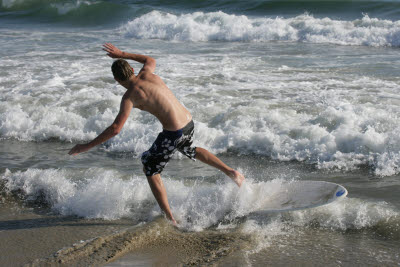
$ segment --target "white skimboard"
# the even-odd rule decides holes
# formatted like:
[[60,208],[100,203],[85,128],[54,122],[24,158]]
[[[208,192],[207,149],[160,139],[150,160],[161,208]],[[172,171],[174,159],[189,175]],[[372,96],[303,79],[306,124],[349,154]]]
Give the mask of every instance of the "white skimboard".
[[260,200],[256,205],[255,213],[262,213],[292,211],[317,207],[331,203],[339,200],[345,198],[348,193],[348,191],[341,185],[329,182],[319,181],[291,181],[272,185],[273,189],[269,192],[265,192],[266,197]]

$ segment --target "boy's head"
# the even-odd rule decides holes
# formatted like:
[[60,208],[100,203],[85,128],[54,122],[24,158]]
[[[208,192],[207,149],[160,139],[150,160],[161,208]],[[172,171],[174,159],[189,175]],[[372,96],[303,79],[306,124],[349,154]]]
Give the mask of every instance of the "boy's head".
[[118,59],[114,61],[111,68],[113,73],[114,79],[115,79],[120,82],[124,82],[128,80],[134,73],[134,71],[133,69],[126,60],[122,59]]

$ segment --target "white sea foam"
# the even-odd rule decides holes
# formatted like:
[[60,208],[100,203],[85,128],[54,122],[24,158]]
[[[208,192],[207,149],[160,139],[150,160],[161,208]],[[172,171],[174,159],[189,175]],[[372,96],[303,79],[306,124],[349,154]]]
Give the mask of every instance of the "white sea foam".
[[[152,219],[156,215],[161,213],[145,179],[137,177],[128,177],[116,171],[93,168],[85,171],[46,169],[29,169],[25,171],[11,172],[7,169],[1,178],[9,192],[17,190],[23,193],[28,200],[45,199],[55,212],[65,215],[75,215],[87,218],[93,218],[116,219],[124,217],[131,218],[136,221]],[[264,182],[255,182],[250,179],[239,189],[228,179],[219,184],[211,184],[198,182],[190,186],[186,185],[181,181],[172,180],[164,178],[170,205],[176,219],[181,220],[180,227],[194,231],[200,231],[213,225],[242,216],[252,216],[253,211],[259,211],[261,203],[267,203],[269,198],[286,186],[287,181],[280,179]],[[341,201],[317,208],[267,216],[278,216],[274,223],[283,222],[278,227],[284,227],[288,223],[293,226],[305,226],[311,223],[318,222],[321,227],[343,230],[350,229],[361,229],[399,218],[399,213],[386,203],[382,202],[371,202],[358,199],[348,198]],[[244,227],[243,231],[251,231],[251,224]],[[220,229],[228,226],[220,225]]]
[[204,13],[200,12],[178,15],[156,11],[151,12],[133,20],[121,27],[121,32],[126,36],[139,39],[156,39],[197,42],[202,41],[253,41],[257,42],[278,41],[296,41],[314,43],[328,43],[346,45],[389,46],[400,47],[400,21],[394,21],[371,18],[367,15],[360,19],[352,21],[335,20],[328,18],[319,19],[307,14],[291,18],[254,18],[241,15],[231,15],[221,12]]
[[[310,66],[300,67],[284,64],[274,65],[282,60],[280,55],[255,55],[233,46],[226,50],[214,54],[168,53],[162,48],[154,52],[158,61],[157,72],[193,115],[195,123],[195,145],[206,148],[216,154],[230,150],[267,156],[280,161],[298,160],[325,169],[353,170],[366,165],[377,175],[384,176],[399,174],[400,170],[400,140],[399,136],[400,114],[399,84],[397,80],[356,74],[346,74],[348,61],[341,59],[331,61],[317,53]],[[6,57],[1,62],[0,68],[4,75],[0,76],[1,103],[0,108],[0,138],[14,138],[26,141],[40,141],[52,139],[77,142],[88,141],[94,138],[113,122],[118,112],[120,100],[124,90],[116,84],[110,71],[110,60],[103,55],[85,52],[86,44],[80,43],[72,50],[53,51],[50,47]],[[137,156],[148,149],[161,129],[161,125],[150,115],[135,109],[126,123],[121,133],[107,143],[107,150],[116,152],[131,151]],[[13,33],[18,40],[42,42],[53,37],[71,39],[84,37],[79,33],[67,33],[60,37],[58,33],[32,32]],[[309,60],[310,55],[299,55],[299,61]],[[87,33],[86,37],[95,38],[99,33]],[[141,51],[147,52],[143,41]],[[291,57],[289,63],[297,58]],[[330,71],[331,67],[338,71]]]
[[[143,207],[151,203],[150,208],[154,206],[155,202],[150,191],[146,181],[141,178],[132,178],[128,180],[123,180],[121,176],[116,171],[100,169],[89,169],[83,172],[63,170],[49,169],[45,170],[35,169],[29,169],[24,172],[18,172],[12,173],[7,170],[1,178],[6,180],[6,187],[11,192],[17,190],[21,190],[28,200],[34,201],[40,197],[44,197],[45,201],[49,204],[54,211],[63,215],[75,215],[87,218],[117,219],[123,217],[132,217],[137,221],[149,214],[142,213]],[[150,211],[144,209],[145,213]]]

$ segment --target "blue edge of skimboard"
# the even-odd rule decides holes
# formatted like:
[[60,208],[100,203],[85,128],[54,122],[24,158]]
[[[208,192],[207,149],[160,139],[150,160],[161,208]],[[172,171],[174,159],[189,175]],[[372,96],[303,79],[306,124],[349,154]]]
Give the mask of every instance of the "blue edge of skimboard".
[[343,193],[344,195],[346,191],[345,190],[341,190],[337,192],[336,191],[336,196],[339,197],[343,195]]

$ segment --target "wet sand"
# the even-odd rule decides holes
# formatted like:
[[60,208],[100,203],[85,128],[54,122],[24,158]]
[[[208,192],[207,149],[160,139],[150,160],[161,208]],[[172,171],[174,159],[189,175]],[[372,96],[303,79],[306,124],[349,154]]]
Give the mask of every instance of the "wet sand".
[[242,236],[232,233],[223,233],[215,231],[204,231],[200,233],[192,232],[184,232],[174,227],[163,218],[159,217],[158,219],[145,225],[133,227],[116,233],[105,235],[65,248],[50,256],[35,260],[28,266],[51,266],[55,265],[70,266],[120,266],[126,263],[129,265],[154,265],[158,266],[175,265],[194,265],[211,264],[232,253],[250,241]]
[[232,253],[239,247],[245,247],[249,241],[242,235],[236,232],[209,230],[198,232],[187,232],[172,226],[162,215],[150,222],[134,225],[131,219],[110,220],[92,219],[84,219],[72,216],[53,215],[47,210],[42,208],[38,209],[32,206],[28,207],[17,202],[7,201],[8,196],[2,196],[2,206],[0,206],[0,237],[2,241],[0,245],[0,266],[112,266],[119,265],[129,256],[129,265],[138,264],[163,266],[168,265],[192,265],[211,264]]
[[90,220],[69,216],[61,216],[40,214],[29,208],[5,207],[1,206],[0,229],[0,262],[0,266],[18,266],[31,265],[37,258],[47,258],[58,251],[75,244],[79,244],[84,241],[106,234],[110,234],[124,229],[130,226],[130,222],[127,220],[107,221],[103,220]]

